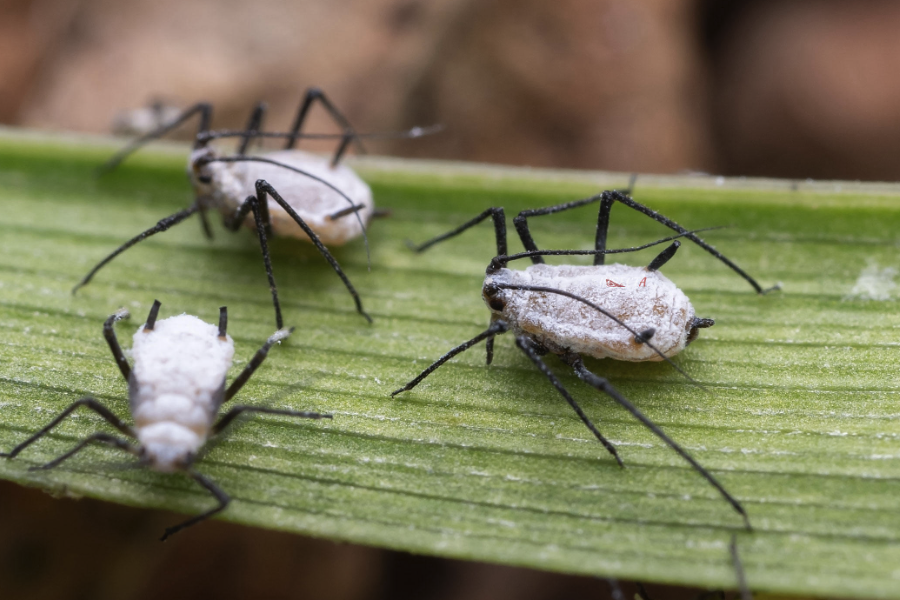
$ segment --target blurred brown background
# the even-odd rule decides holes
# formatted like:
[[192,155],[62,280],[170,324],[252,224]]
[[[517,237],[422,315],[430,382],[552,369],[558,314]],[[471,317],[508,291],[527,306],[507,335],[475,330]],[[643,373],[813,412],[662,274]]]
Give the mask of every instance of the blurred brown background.
[[[115,114],[159,100],[183,107],[202,99],[216,104],[215,126],[242,126],[254,102],[263,99],[270,105],[269,128],[287,128],[304,89],[314,84],[326,90],[360,130],[373,131],[442,122],[446,133],[418,142],[378,146],[375,152],[529,165],[669,173],[690,170],[738,175],[897,180],[900,173],[900,4],[886,0],[847,1],[757,0],[312,0],[294,2],[197,0],[1,0],[0,5],[0,122],[30,127],[108,132]],[[331,124],[316,110],[313,128],[322,131]]]
[[[158,100],[182,107],[202,99],[215,103],[214,126],[241,126],[257,99],[269,102],[268,129],[287,128],[306,86],[321,86],[362,132],[441,123],[447,128],[440,136],[372,148],[374,152],[528,165],[668,173],[690,170],[737,175],[900,180],[900,3],[888,1],[790,0],[331,0],[290,2],[202,0],[0,0],[0,123],[46,129],[109,132],[116,114]],[[39,492],[0,482],[0,595],[4,598],[269,598],[298,597],[347,599],[610,598],[605,581],[411,556],[210,522],[161,546],[155,538],[176,516],[88,501],[56,500]],[[694,591],[655,588],[654,599],[693,598]],[[311,130],[334,130],[322,111],[316,110]]]

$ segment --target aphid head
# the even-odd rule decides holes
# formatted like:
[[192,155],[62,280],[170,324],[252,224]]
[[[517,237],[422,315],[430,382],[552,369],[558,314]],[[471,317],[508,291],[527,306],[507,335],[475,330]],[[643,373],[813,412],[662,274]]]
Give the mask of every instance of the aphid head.
[[198,194],[208,194],[211,190],[211,185],[213,181],[213,168],[209,162],[217,156],[214,150],[211,146],[203,146],[193,150],[190,156],[188,174],[193,185]]
[[502,313],[506,305],[506,301],[502,292],[501,288],[495,285],[491,281],[487,281],[483,287],[483,299],[493,313]]
[[141,444],[140,453],[141,461],[151,469],[162,472],[172,472],[186,469],[193,463],[198,449],[203,441],[195,432],[188,428],[173,422],[161,422],[141,427],[138,431],[138,438]]
[[688,345],[698,337],[700,328],[707,328],[713,326],[715,323],[714,319],[694,317],[688,324],[688,334],[685,345]]

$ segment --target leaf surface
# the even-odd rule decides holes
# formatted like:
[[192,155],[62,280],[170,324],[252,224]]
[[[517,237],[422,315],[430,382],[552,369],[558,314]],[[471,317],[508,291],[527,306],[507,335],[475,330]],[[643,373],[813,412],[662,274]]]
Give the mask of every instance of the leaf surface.
[[[484,330],[488,320],[479,289],[495,243],[488,223],[417,256],[404,245],[444,232],[490,206],[505,206],[507,216],[626,185],[628,176],[361,158],[353,163],[372,186],[378,204],[393,214],[370,224],[371,272],[361,240],[334,250],[376,322],[366,325],[338,279],[310,246],[286,238],[273,243],[273,260],[287,324],[297,327],[238,396],[240,402],[333,413],[331,423],[262,416],[242,423],[215,445],[197,467],[235,498],[220,518],[245,524],[409,551],[568,572],[704,586],[736,587],[727,544],[735,532],[748,579],[754,590],[900,599],[900,399],[898,381],[900,190],[890,185],[640,177],[634,198],[691,229],[727,225],[702,236],[767,286],[781,281],[784,290],[762,297],[722,264],[688,241],[663,271],[689,295],[698,314],[717,321],[674,361],[708,390],[692,387],[668,365],[589,360],[587,366],[608,380],[714,473],[746,507],[756,531],[743,532],[740,518],[698,474],[608,398],[583,385],[554,357],[546,361],[616,446],[628,467],[620,470],[557,393],[507,336],[498,338],[494,365],[485,367],[483,344],[449,362],[408,394],[388,396],[450,348]],[[233,236],[217,225],[213,243],[204,239],[198,223],[188,222],[139,245],[115,260],[73,298],[69,290],[89,268],[120,243],[191,202],[182,150],[146,150],[103,179],[92,172],[116,146],[109,142],[38,137],[6,132],[0,142],[0,448],[7,451],[79,397],[91,393],[127,417],[127,391],[100,332],[104,318],[123,305],[135,315],[117,328],[124,347],[156,297],[163,303],[161,317],[186,312],[215,323],[220,305],[227,305],[238,354],[232,377],[275,327],[257,240],[245,231]],[[13,461],[0,461],[0,476],[23,484],[134,505],[198,513],[213,500],[187,478],[124,467],[129,459],[111,449],[93,448],[51,472],[28,472],[97,429],[108,429],[95,414],[79,413]],[[529,220],[542,248],[591,248],[597,208],[585,208]],[[666,237],[668,229],[618,205],[611,216],[610,247],[628,247]],[[647,265],[659,248],[628,256],[623,262]],[[510,226],[510,250],[521,249]]]

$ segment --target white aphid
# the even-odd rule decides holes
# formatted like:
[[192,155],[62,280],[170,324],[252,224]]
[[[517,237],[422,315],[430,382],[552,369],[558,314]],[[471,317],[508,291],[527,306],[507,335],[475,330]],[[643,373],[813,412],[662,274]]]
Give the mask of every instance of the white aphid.
[[[572,369],[581,380],[613,399],[681,456],[717,490],[743,518],[747,529],[751,526],[745,509],[708,471],[605,379],[592,372],[584,363],[584,356],[630,361],[667,361],[689,379],[671,360],[699,335],[699,329],[714,325],[713,319],[697,318],[689,299],[675,284],[658,271],[674,256],[681,244],[676,238],[687,238],[739,273],[759,293],[767,293],[751,276],[703,240],[665,216],[633,200],[628,194],[612,189],[594,196],[539,209],[523,210],[512,221],[526,251],[509,255],[504,208],[494,206],[455,228],[415,247],[418,253],[492,218],[498,252],[488,265],[481,294],[491,313],[490,327],[478,335],[451,349],[391,395],[410,391],[449,360],[484,340],[488,365],[492,362],[495,337],[512,331],[516,345],[560,393],[582,421],[620,465],[625,465],[613,444],[605,438],[542,357],[552,353]],[[539,250],[529,229],[528,219],[573,209],[593,203],[599,203],[594,250]],[[677,235],[638,247],[609,250],[606,246],[611,208],[615,203],[627,206],[676,231]],[[668,241],[673,242],[644,267],[605,263],[606,255],[637,251]],[[545,265],[543,256],[569,256],[594,255],[594,266]],[[509,269],[508,263],[526,258],[535,263],[523,270]]]
[[[271,292],[277,328],[283,328],[283,321],[268,240],[271,235],[294,237],[312,243],[341,280],[353,299],[357,311],[371,323],[371,318],[364,310],[358,293],[327,246],[343,244],[366,233],[366,226],[375,213],[371,189],[350,169],[339,161],[353,141],[361,148],[360,137],[417,138],[435,129],[414,128],[405,132],[358,135],[320,89],[310,88],[306,93],[292,128],[289,132],[266,132],[261,128],[266,105],[258,103],[245,130],[211,130],[212,105],[199,102],[156,129],[135,140],[107,161],[102,170],[112,170],[144,144],[173,130],[193,116],[200,116],[200,124],[186,170],[194,190],[194,200],[191,206],[161,219],[153,226],[128,240],[94,266],[73,289],[73,293],[91,281],[96,273],[121,253],[148,237],[167,230],[198,213],[207,237],[214,236],[206,216],[208,211],[221,212],[224,228],[234,232],[245,226],[256,231]],[[301,131],[309,108],[319,101],[343,130],[341,134],[306,134]],[[295,142],[303,138],[340,139],[340,143],[331,159],[294,149]],[[246,154],[251,142],[263,138],[283,138],[287,145],[280,151]],[[236,137],[241,140],[234,154],[219,152],[213,145],[214,140]]]
[[201,448],[209,438],[220,433],[239,415],[252,412],[315,419],[332,417],[323,414],[265,407],[236,405],[220,416],[219,409],[239,391],[265,359],[270,348],[290,335],[292,330],[280,329],[270,336],[227,389],[224,383],[234,355],[234,342],[227,334],[227,308],[221,307],[218,327],[186,314],[157,321],[160,303],[155,301],[146,322],[134,333],[132,351],[134,366],[130,365],[117,340],[113,324],[130,315],[122,308],[104,322],[104,335],[119,369],[128,384],[130,404],[134,425],[130,426],[95,398],[87,396],[72,403],[51,422],[7,453],[0,452],[0,456],[12,458],[45,435],[81,406],[93,410],[125,437],[118,437],[104,431],[98,431],[84,439],[71,450],[44,464],[30,469],[49,469],[57,466],[94,442],[106,444],[135,455],[145,466],[160,472],[180,471],[193,479],[217,499],[217,506],[166,530],[162,540],[225,509],[231,499],[213,481],[193,468]]
[[223,401],[225,376],[232,363],[234,344],[231,336],[219,337],[218,328],[194,316],[183,314],[157,321],[150,331],[141,326],[134,335],[132,351],[134,362],[130,387],[130,403],[138,439],[145,451],[148,465],[155,470],[167,472],[176,470],[198,451],[208,437],[214,420]]
[[[210,198],[214,206],[227,217],[232,216],[248,197],[256,194],[255,184],[259,179],[270,183],[315,232],[322,242],[328,245],[341,245],[363,234],[362,225],[369,223],[374,207],[371,189],[350,168],[342,164],[332,165],[328,158],[298,150],[284,150],[258,155],[263,158],[306,172],[329,183],[333,188],[313,178],[299,174],[284,167],[266,162],[245,161],[235,162],[208,162],[216,157],[215,151],[209,146],[192,151],[188,172],[197,197]],[[307,235],[277,202],[269,197],[268,204],[272,229],[276,234],[310,240]],[[332,219],[333,214],[355,206],[361,206],[355,213]],[[253,216],[248,214],[244,222],[248,227],[255,228]],[[343,196],[332,188],[342,191]]]
[[[694,310],[686,295],[672,282],[658,271],[618,264],[589,266],[535,264],[521,270],[504,268],[485,277],[484,288],[489,291],[496,285],[536,286],[565,291],[598,305],[625,324],[627,328],[589,305],[555,293],[500,288],[493,296],[484,295],[485,302],[495,316],[503,319],[517,336],[525,334],[555,354],[573,352],[600,358],[608,357],[624,361],[659,361],[678,354],[691,339]],[[652,343],[659,353],[645,343],[639,342],[632,331],[642,332],[653,328]]]

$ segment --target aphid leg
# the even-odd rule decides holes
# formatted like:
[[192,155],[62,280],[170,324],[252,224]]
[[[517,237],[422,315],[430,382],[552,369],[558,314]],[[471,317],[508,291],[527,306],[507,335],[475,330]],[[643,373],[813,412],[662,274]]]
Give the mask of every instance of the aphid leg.
[[314,87],[307,90],[300,108],[291,130],[291,135],[288,139],[285,145],[285,149],[291,149],[295,146],[309,111],[313,103],[318,100],[329,113],[334,121],[346,132],[351,132],[358,152],[365,153],[364,147],[347,119],[334,105],[321,89]]
[[650,271],[655,271],[660,269],[664,265],[673,257],[680,246],[680,242],[676,240],[651,261],[647,268]]
[[272,197],[291,217],[304,231],[310,240],[329,263],[342,281],[354,300],[358,312],[371,323],[372,319],[363,309],[360,297],[340,266],[315,233],[295,211],[267,181],[259,179],[256,183],[257,198],[259,205],[267,205],[267,195]]
[[0,457],[13,458],[30,445],[48,433],[57,425],[67,417],[79,407],[84,406],[96,412],[115,428],[124,434],[130,437],[135,437],[135,431],[120,419],[109,409],[92,397],[84,397],[74,402],[48,424],[40,430],[18,445],[13,450],[8,453],[0,453]]
[[621,467],[625,466],[614,445],[606,439],[565,388],[534,349],[532,342],[526,337],[520,336],[516,338],[516,344],[523,352],[548,379],[570,405],[582,421],[587,427],[614,458]]
[[121,309],[109,316],[104,323],[103,332],[114,358],[126,382],[129,382],[131,371],[130,366],[123,352],[115,334],[114,325],[117,321],[131,317],[126,309]]
[[194,145],[194,149],[204,147],[208,141],[201,135],[209,129],[212,110],[212,106],[208,103],[198,103],[185,110],[180,116],[170,123],[134,140],[116,154],[103,165],[99,169],[100,174],[113,170],[131,154],[148,142],[160,137],[173,130],[197,113],[200,115],[200,123]]
[[352,129],[347,129],[341,139],[341,141],[330,163],[332,168],[337,166],[348,148],[350,143],[356,138],[355,133]]
[[171,227],[183,221],[200,210],[199,205],[195,203],[194,205],[162,219],[154,226],[131,239],[123,244],[101,261],[73,288],[72,293],[75,294],[78,289],[89,283],[95,274],[103,267],[117,256],[129,248],[141,241],[157,233],[165,231]]
[[250,412],[315,419],[331,419],[333,415],[306,411],[298,411],[255,406],[239,405],[233,407],[226,413],[221,418],[213,427],[212,431],[214,435],[219,433],[225,429],[233,420],[245,412]]
[[286,338],[293,332],[293,328],[289,329],[280,329],[268,338],[243,370],[224,393],[224,398],[223,402],[227,402],[243,387],[253,374],[263,363],[271,347],[275,344]]
[[139,456],[139,450],[127,441],[116,437],[104,432],[97,432],[80,442],[73,448],[67,452],[51,461],[42,465],[30,467],[28,471],[45,470],[54,468],[66,460],[82,450],[93,442],[100,442],[120,449],[136,456]]
[[236,224],[242,221],[241,212],[246,216],[247,206],[252,211],[260,245],[272,297],[276,318],[276,325],[280,330],[283,326],[283,321],[278,294],[270,257],[267,239],[267,235],[271,235],[271,230],[268,219],[269,216],[265,201],[261,202],[254,196],[249,196],[239,209]]
[[[595,236],[595,250],[601,251],[594,257],[594,266],[604,265],[606,255],[602,252],[607,249],[607,242],[610,213],[614,200],[601,195],[600,205],[598,215],[597,226]],[[631,189],[631,185],[629,185],[629,190]]]
[[[781,288],[777,286],[765,289],[752,277],[734,263],[696,235],[665,216],[635,201],[628,196],[616,190],[602,192],[601,213],[607,201],[611,207],[612,202],[619,202],[651,218],[661,224],[681,234],[698,245],[725,264],[748,282],[758,293],[763,294]],[[608,210],[607,208],[606,224],[608,225]],[[598,240],[601,233],[598,227]]]
[[335,220],[351,214],[353,214],[366,207],[362,204],[357,204],[340,210],[327,216],[328,220]]
[[223,341],[226,341],[228,317],[227,312],[227,306],[220,307],[220,311],[218,329],[218,338]]
[[741,600],[753,600],[753,596],[748,586],[743,566],[738,553],[736,535],[732,534],[729,546],[731,556],[738,582]]
[[639,582],[636,582],[637,590],[636,597],[640,600],[652,600],[646,590],[643,584]]
[[226,508],[230,501],[230,497],[211,480],[191,469],[185,472],[193,479],[207,490],[218,500],[219,504],[214,508],[189,519],[180,524],[166,529],[159,541],[164,541],[172,535],[186,528],[196,524],[220,512]]
[[199,211],[198,211],[200,219],[202,229],[206,238],[210,240],[214,239],[214,235],[209,221],[206,213],[207,209],[200,203],[198,198]]
[[[493,360],[494,350],[494,345],[495,337],[496,336],[492,335],[486,338],[486,365],[491,365]],[[493,317],[489,326],[493,324],[496,321]]]
[[[601,196],[597,195],[591,197],[540,209],[526,210],[520,212],[513,220],[514,225],[526,251],[534,251],[538,250],[528,227],[527,218],[530,217],[548,215],[583,206],[600,200]],[[534,264],[544,263],[542,256],[532,256],[531,259]],[[498,252],[498,254],[505,254],[505,252]]]
[[721,494],[743,518],[747,529],[752,530],[747,514],[740,502],[731,495],[715,478],[678,444],[668,436],[665,432],[613,387],[607,380],[596,375],[586,368],[580,356],[576,354],[568,354],[561,358],[572,367],[579,378],[583,381],[612,398],[649,429],[658,437],[680,455],[714,487],[718,490]]
[[507,240],[505,218],[505,214],[502,207],[493,207],[486,210],[479,215],[451,231],[436,237],[421,244],[417,245],[407,242],[408,246],[414,251],[419,253],[440,242],[455,236],[485,220],[488,216],[492,217],[495,231],[498,257],[507,255]]
[[499,334],[505,333],[508,329],[508,325],[503,320],[497,320],[491,324],[488,329],[466,342],[450,350],[403,387],[391,393],[391,397],[403,392],[411,390],[435,370],[452,358],[483,340],[490,339]]
[[148,316],[143,329],[144,332],[149,332],[154,330],[158,315],[161,305],[160,301],[155,299],[148,314]]
[[259,132],[262,128],[262,123],[268,105],[264,102],[258,102],[255,106],[241,138],[236,154],[241,155],[245,154],[251,141],[253,140],[255,134]]

